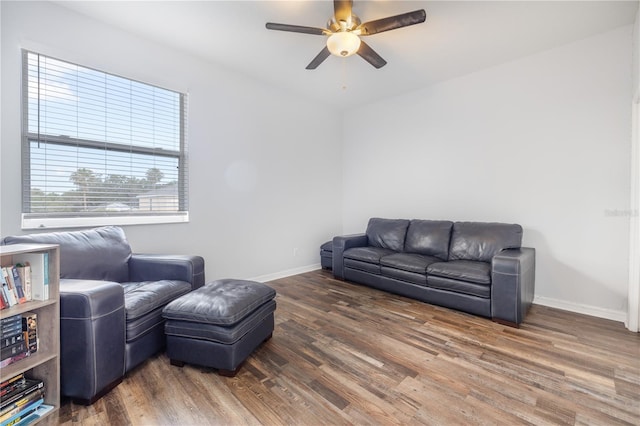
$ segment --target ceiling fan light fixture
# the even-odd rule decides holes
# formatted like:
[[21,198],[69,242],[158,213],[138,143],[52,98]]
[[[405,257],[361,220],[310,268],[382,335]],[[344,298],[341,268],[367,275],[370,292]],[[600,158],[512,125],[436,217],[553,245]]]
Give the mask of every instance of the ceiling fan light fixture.
[[347,57],[356,53],[360,47],[361,41],[357,35],[351,32],[341,31],[330,35],[327,40],[327,47],[333,55],[341,57]]

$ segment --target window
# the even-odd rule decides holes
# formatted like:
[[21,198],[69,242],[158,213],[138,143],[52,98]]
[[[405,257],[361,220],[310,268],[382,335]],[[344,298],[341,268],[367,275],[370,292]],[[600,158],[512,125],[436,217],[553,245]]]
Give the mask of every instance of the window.
[[186,95],[23,50],[23,228],[118,224],[188,221],[188,176],[185,134]]

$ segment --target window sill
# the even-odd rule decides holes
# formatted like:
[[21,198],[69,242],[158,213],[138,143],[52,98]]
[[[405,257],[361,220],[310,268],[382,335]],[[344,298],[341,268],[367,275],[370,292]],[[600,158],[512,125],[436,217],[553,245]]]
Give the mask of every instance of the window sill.
[[179,223],[189,222],[189,215],[187,214],[159,216],[120,216],[98,217],[88,217],[40,218],[29,218],[22,215],[22,230],[27,230],[55,228],[65,228],[88,227],[112,225],[133,225],[156,224]]

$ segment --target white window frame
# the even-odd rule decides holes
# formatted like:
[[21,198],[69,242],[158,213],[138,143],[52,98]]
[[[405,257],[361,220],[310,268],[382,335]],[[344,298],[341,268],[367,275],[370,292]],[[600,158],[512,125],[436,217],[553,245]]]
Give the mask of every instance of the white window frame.
[[[22,210],[21,227],[25,230],[49,228],[68,228],[110,225],[133,225],[148,224],[181,223],[189,222],[188,197],[188,165],[186,135],[186,93],[180,93],[181,105],[179,166],[178,181],[180,205],[178,212],[166,212],[126,214],[115,214],[75,215],[71,213],[31,213],[30,208],[31,185],[30,166],[30,144],[39,136],[29,132],[28,115],[28,73],[26,69],[27,55],[35,52],[23,49],[22,104],[23,123],[22,128],[22,184],[23,188],[22,197]],[[109,141],[97,144],[93,141],[47,135],[48,143],[59,145],[73,145],[90,148],[99,145],[109,145]],[[145,147],[140,149],[131,153],[144,153]],[[40,55],[55,59],[47,55]],[[71,64],[75,63],[61,60]],[[77,64],[83,68],[87,67]],[[98,72],[109,74],[103,71]]]

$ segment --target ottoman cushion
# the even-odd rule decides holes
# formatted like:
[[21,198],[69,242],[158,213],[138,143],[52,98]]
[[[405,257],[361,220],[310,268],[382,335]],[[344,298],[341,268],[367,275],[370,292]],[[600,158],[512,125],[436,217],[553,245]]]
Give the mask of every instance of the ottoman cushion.
[[266,320],[276,309],[276,304],[275,300],[269,300],[255,311],[245,320],[231,326],[224,326],[187,321],[171,320],[166,322],[165,327],[165,334],[168,335],[210,341],[229,345],[235,343],[248,333],[256,328]]
[[232,279],[224,279],[214,281],[171,302],[164,308],[163,315],[165,319],[200,323],[223,326],[229,326],[237,323],[253,312],[259,307],[275,297],[276,293],[271,287],[257,282]]

